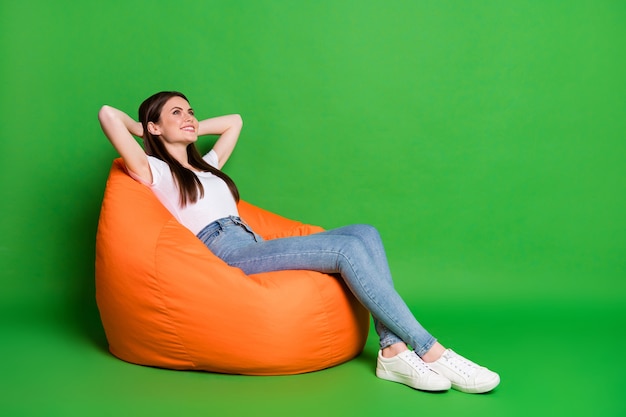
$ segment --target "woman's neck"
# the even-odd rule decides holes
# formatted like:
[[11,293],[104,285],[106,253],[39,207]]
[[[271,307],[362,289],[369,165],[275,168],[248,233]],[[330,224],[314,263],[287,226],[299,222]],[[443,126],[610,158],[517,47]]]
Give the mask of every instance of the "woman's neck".
[[171,146],[166,145],[167,152],[183,166],[189,169],[193,169],[188,161],[188,156],[186,146]]

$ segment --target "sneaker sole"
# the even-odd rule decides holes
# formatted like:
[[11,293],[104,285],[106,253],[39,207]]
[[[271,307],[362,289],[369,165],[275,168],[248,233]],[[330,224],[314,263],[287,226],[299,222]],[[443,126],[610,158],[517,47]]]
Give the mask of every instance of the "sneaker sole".
[[487,382],[479,386],[473,387],[465,387],[452,383],[452,388],[459,391],[472,394],[478,394],[490,392],[498,386],[500,382],[499,376],[497,376],[492,380]]
[[407,378],[406,376],[386,371],[380,368],[376,368],[376,376],[382,379],[403,384],[415,389],[422,391],[438,392],[450,390],[451,386],[450,384],[443,385],[440,387],[427,387],[416,384],[412,378]]

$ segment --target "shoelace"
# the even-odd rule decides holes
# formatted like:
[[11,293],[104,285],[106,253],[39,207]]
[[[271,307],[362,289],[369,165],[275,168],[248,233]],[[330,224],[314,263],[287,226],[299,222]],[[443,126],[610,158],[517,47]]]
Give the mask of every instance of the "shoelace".
[[474,374],[479,368],[479,366],[473,362],[461,356],[450,350],[444,354],[443,358],[444,357],[451,367],[454,367],[458,371],[468,377]]
[[432,371],[430,367],[418,356],[413,351],[409,354],[405,354],[404,359],[416,370],[422,374],[425,374]]

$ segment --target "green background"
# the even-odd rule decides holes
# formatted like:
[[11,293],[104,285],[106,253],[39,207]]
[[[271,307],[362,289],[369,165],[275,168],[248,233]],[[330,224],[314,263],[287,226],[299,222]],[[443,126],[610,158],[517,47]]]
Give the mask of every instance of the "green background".
[[[626,161],[626,1],[339,1],[120,1],[2,1],[0,5],[1,98],[0,305],[0,414],[9,416],[212,415],[364,415],[437,413],[441,415],[626,415],[623,384],[626,313]],[[135,114],[140,101],[164,88],[185,91],[200,118],[237,111],[245,123],[238,150],[224,169],[234,178],[246,200],[283,215],[329,228],[359,221],[376,225],[383,236],[397,287],[418,317],[443,343],[501,373],[502,385],[490,395],[426,394],[374,377],[377,344],[373,334],[359,358],[326,371],[287,377],[252,377],[160,370],[127,364],[109,355],[94,299],[94,241],[104,184],[115,152],[100,131],[96,112],[105,103]]]

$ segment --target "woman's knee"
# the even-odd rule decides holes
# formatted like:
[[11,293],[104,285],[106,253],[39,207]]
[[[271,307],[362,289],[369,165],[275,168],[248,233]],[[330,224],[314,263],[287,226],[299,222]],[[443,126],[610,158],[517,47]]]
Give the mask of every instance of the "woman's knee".
[[372,248],[378,244],[379,235],[375,228],[368,226],[366,227],[358,227],[354,229],[357,233],[343,235],[342,240],[342,244],[344,251],[352,257],[356,257],[369,256]]
[[330,234],[343,236],[343,241],[351,246],[353,250],[365,250],[382,245],[381,237],[377,229],[373,226],[366,224],[354,224],[330,231]]
[[375,237],[379,236],[378,230],[374,226],[367,224],[354,224],[346,226],[334,230],[338,233],[344,235],[349,235],[357,237],[364,237],[373,236]]
[[374,226],[367,224],[358,224],[354,225],[356,234],[360,239],[364,241],[365,244],[377,243],[381,240],[379,232]]

